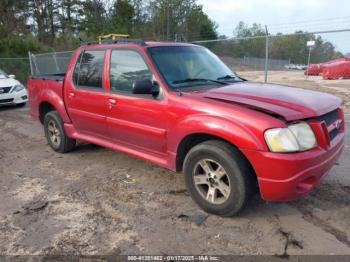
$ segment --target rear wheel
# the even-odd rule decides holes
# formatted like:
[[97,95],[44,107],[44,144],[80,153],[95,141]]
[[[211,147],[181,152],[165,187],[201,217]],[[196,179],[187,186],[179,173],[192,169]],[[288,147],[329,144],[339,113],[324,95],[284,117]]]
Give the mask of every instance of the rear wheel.
[[65,132],[63,122],[59,115],[56,111],[51,111],[45,115],[44,120],[44,129],[46,138],[51,148],[57,152],[64,153],[71,151],[75,146],[76,144],[76,140],[68,137]]
[[202,143],[192,148],[187,155],[184,162],[184,169],[186,183],[192,198],[199,206],[207,212],[223,216],[233,216],[243,209],[253,192],[254,186],[254,181],[252,172],[247,161],[241,153],[233,146],[223,141],[217,140],[210,140]]

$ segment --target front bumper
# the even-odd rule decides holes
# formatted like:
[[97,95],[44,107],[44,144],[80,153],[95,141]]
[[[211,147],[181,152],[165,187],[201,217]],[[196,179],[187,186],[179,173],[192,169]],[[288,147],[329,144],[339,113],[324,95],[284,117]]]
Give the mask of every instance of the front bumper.
[[271,201],[286,201],[296,199],[304,195],[314,188],[322,177],[328,173],[328,172],[338,159],[344,146],[344,131],[331,141],[330,146],[326,149],[319,146],[309,151],[294,153],[276,153],[241,149],[251,163],[256,173],[259,185],[260,193],[263,199]]
[[0,106],[5,105],[13,105],[25,103],[28,101],[28,94],[26,89],[23,89],[22,91],[16,92],[0,94]]

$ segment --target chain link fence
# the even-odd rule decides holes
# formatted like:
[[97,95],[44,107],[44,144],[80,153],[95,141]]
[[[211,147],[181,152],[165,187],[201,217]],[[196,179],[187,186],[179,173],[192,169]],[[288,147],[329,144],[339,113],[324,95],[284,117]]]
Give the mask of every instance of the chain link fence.
[[30,66],[32,76],[33,75],[60,74],[65,73],[68,63],[73,52],[71,51],[67,51],[65,52],[56,52],[48,53],[34,54],[29,52]]
[[16,76],[16,80],[17,78],[21,83],[25,84],[31,72],[30,69],[30,65],[29,58],[25,57],[20,57],[18,58],[0,58],[0,69],[4,71],[8,74],[10,75],[11,74]]
[[16,76],[16,79],[25,84],[30,76],[33,75],[58,74],[66,72],[66,68],[72,54],[72,51],[68,51],[66,52],[56,52],[48,53],[34,54],[29,52],[29,56],[27,57],[4,58],[0,58],[0,69],[4,71],[8,74],[12,74]]
[[[197,41],[193,43],[205,46],[219,56],[227,65],[247,79],[257,81],[273,81],[272,75],[279,75],[283,78],[282,74],[297,73],[299,78],[303,76],[309,60],[311,64],[319,64],[350,53],[350,45],[346,45],[348,49],[340,48],[336,43],[350,43],[350,29],[344,29],[342,30],[332,30],[320,32],[304,33],[265,35],[264,34],[255,36],[201,41]],[[0,68],[9,74],[13,74],[24,84],[30,75],[39,75],[65,73],[67,66],[73,51],[67,51],[65,52],[56,52],[36,54],[30,53],[28,57],[10,58],[0,58]],[[307,47],[308,40],[315,40],[314,46]],[[342,53],[336,52],[341,49]]]
[[[195,41],[194,43],[205,46],[221,58],[234,71],[251,80],[271,82],[274,79],[269,76],[286,73],[295,74],[302,78],[309,64],[321,64],[336,58],[350,55],[350,45],[346,45],[350,40],[350,29],[343,29],[341,30],[332,30],[309,33],[302,32],[287,34],[278,34],[272,35],[266,34],[262,34],[254,36],[202,41]],[[315,41],[311,47],[307,45],[307,41]],[[322,79],[322,71],[320,71],[319,78]]]

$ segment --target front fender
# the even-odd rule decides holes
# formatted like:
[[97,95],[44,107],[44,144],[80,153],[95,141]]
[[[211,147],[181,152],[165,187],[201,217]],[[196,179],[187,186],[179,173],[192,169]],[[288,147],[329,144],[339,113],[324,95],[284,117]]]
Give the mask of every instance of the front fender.
[[256,150],[266,150],[266,146],[263,142],[259,140],[259,136],[244,126],[239,123],[236,123],[226,119],[219,116],[197,115],[193,115],[186,118],[181,121],[173,128],[169,132],[169,142],[168,147],[170,152],[176,154],[178,146],[183,139],[187,136],[192,134],[199,133],[207,134],[216,136],[226,140],[233,144],[239,148],[249,149]]

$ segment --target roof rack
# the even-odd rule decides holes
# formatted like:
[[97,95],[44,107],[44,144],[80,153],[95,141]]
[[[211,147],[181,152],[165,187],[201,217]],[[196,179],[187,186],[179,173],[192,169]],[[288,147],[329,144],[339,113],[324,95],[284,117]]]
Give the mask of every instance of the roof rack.
[[103,39],[108,39],[112,38],[110,39],[115,40],[117,38],[129,38],[130,35],[128,34],[119,34],[111,33],[113,34],[102,35],[98,36],[98,41],[101,43]]
[[118,38],[114,40],[106,39],[108,40],[96,41],[90,41],[92,42],[85,41],[80,38],[80,45],[86,45],[103,44],[124,44],[133,43],[138,45],[145,46],[147,45],[145,41],[141,39],[136,39],[122,38]]

